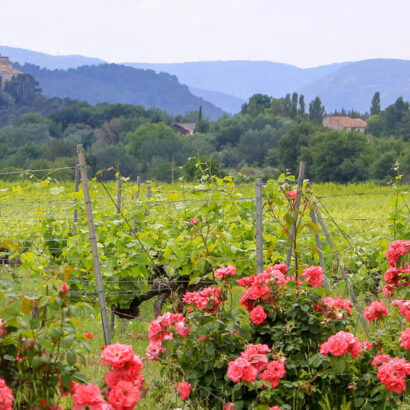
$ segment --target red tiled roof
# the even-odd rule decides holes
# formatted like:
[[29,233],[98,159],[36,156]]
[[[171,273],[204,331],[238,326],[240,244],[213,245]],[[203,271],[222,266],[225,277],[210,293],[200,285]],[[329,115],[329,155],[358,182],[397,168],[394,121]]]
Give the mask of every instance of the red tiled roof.
[[346,116],[328,116],[330,117],[326,117],[332,123],[336,123],[345,128],[366,128],[367,122],[359,118],[353,118]]
[[188,131],[194,131],[196,126],[196,123],[175,123],[171,124],[174,125],[178,127],[182,128]]

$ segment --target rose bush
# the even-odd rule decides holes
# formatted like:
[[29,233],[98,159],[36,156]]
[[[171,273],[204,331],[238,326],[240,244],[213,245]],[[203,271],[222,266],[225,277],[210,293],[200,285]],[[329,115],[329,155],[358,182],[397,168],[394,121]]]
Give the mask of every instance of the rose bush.
[[[190,294],[184,300],[187,304],[184,315],[178,318],[186,330],[182,335],[174,326],[168,326],[154,358],[159,361],[170,380],[190,384],[189,395],[184,393],[184,398],[195,408],[202,407],[215,409],[276,408],[286,409],[305,408],[319,408],[319,402],[328,407],[339,408],[343,405],[364,409],[383,408],[387,409],[398,408],[406,389],[407,378],[410,374],[410,364],[405,357],[409,347],[408,311],[410,302],[405,298],[372,302],[365,309],[364,316],[370,322],[371,332],[366,338],[363,330],[357,326],[357,314],[351,301],[336,295],[323,287],[323,269],[315,266],[304,267],[299,280],[288,273],[286,265],[277,264],[256,275],[245,276],[236,281],[225,275],[220,275],[220,281],[207,296]],[[408,250],[406,242],[399,244],[395,242],[386,253],[390,263],[397,269],[402,262],[404,270],[409,269],[405,260]],[[408,274],[402,271],[397,286],[391,291],[396,295],[404,294],[408,285]],[[153,322],[162,322],[164,317],[159,317]],[[219,272],[229,272],[229,268]]]
[[[80,370],[80,365],[85,363],[85,354],[90,350],[86,336],[78,331],[79,322],[76,318],[80,312],[91,308],[83,303],[71,304],[69,292],[69,287],[66,283],[69,279],[70,269],[59,271],[42,272],[43,280],[33,292],[21,294],[14,291],[13,282],[2,279],[0,297],[4,301],[0,307],[0,380],[13,391],[13,408],[50,408],[58,405],[61,395],[59,386],[70,387],[73,381],[80,382],[86,382]],[[2,385],[2,393],[7,388]]]
[[56,271],[45,273],[43,282],[32,296],[14,293],[12,283],[2,280],[2,289],[0,296],[5,302],[0,308],[0,410],[23,409],[38,409],[61,410],[61,399],[71,394],[74,404],[73,409],[129,410],[134,408],[139,401],[144,384],[144,378],[141,373],[142,363],[140,357],[133,352],[132,346],[115,343],[104,348],[101,354],[101,363],[109,368],[105,376],[105,383],[101,387],[88,383],[79,369],[87,364],[85,354],[91,351],[87,340],[93,338],[92,334],[79,332],[78,327],[82,325],[76,318],[82,309],[92,309],[84,303],[71,303],[70,299],[68,282],[70,270]]

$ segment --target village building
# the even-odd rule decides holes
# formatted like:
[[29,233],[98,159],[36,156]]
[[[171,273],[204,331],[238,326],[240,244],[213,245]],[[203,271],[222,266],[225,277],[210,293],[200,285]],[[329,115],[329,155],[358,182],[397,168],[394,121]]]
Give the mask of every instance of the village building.
[[179,123],[175,122],[171,124],[171,128],[179,135],[193,135],[195,130],[196,124],[197,123]]
[[350,131],[358,131],[362,133],[365,133],[367,122],[359,118],[353,118],[346,116],[325,116],[322,121],[323,126],[329,129],[341,131],[345,130]]
[[8,57],[0,56],[0,83],[2,88],[4,88],[4,85],[6,81],[10,80],[15,76],[23,73],[13,68],[12,64],[9,62],[9,58]]

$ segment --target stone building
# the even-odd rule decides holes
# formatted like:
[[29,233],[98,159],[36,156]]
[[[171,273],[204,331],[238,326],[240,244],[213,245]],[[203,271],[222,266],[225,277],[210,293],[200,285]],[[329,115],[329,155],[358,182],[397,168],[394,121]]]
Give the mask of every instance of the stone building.
[[365,133],[367,122],[359,118],[353,118],[346,116],[325,116],[322,123],[324,127],[332,130],[336,130],[343,131],[341,130],[353,131],[357,131]]
[[1,79],[0,83],[3,89],[6,81],[11,79],[11,78],[16,75],[21,74],[23,73],[13,68],[12,64],[9,62],[9,58],[7,57],[0,56],[0,79]]

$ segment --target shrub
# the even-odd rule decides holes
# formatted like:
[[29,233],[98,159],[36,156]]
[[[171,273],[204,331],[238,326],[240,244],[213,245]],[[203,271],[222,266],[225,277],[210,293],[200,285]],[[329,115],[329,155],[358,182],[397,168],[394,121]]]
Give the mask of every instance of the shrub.
[[[314,266],[303,268],[302,281],[288,274],[286,264],[277,264],[256,275],[243,277],[234,282],[231,275],[220,275],[220,281],[211,292],[190,292],[183,300],[188,303],[184,315],[178,314],[173,323],[169,322],[170,313],[158,317],[150,326],[150,343],[155,343],[155,335],[161,334],[161,341],[154,353],[148,347],[148,358],[158,360],[171,381],[189,384],[189,390],[184,390],[181,398],[189,401],[193,408],[232,409],[267,409],[277,405],[283,409],[319,408],[319,403],[325,408],[348,406],[365,409],[382,408],[398,408],[402,394],[406,393],[406,376],[410,375],[410,364],[405,357],[409,346],[408,329],[404,329],[409,307],[407,299],[398,299],[391,304],[387,302],[374,302],[367,309],[366,318],[371,321],[372,331],[366,341],[355,323],[357,315],[350,300],[342,298],[323,288],[323,269]],[[407,242],[391,244],[386,256],[395,263],[408,251]],[[184,332],[180,331],[174,323],[183,323]],[[245,289],[241,296],[237,284]],[[391,311],[400,308],[401,316]],[[222,272],[235,272],[230,268]],[[393,291],[401,292],[403,287]]]

